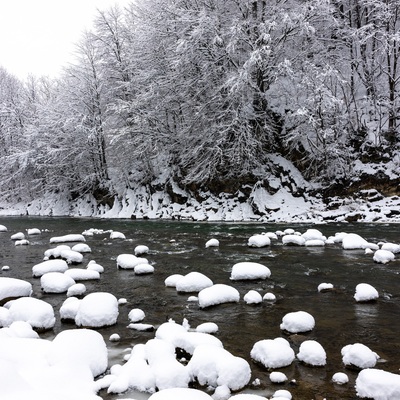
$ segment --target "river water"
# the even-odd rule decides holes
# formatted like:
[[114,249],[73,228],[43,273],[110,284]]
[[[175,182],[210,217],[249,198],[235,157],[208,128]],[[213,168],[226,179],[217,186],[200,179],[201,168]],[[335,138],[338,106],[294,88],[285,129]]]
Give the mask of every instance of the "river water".
[[[103,335],[109,349],[110,364],[121,363],[128,348],[153,338],[155,332],[138,332],[127,328],[129,310],[140,307],[146,314],[145,323],[157,326],[171,318],[180,324],[185,317],[193,328],[204,322],[214,322],[220,327],[217,335],[228,351],[249,361],[252,369],[252,381],[259,377],[261,386],[249,387],[246,391],[269,397],[278,389],[287,388],[295,399],[357,399],[354,384],[358,372],[344,367],[341,358],[341,347],[357,342],[365,344],[380,355],[381,361],[376,367],[399,374],[400,364],[400,281],[398,260],[385,265],[377,264],[362,250],[344,250],[338,245],[317,248],[285,246],[278,240],[266,248],[248,248],[247,239],[255,233],[293,228],[302,233],[311,225],[286,225],[251,223],[207,223],[167,221],[111,220],[76,218],[0,217],[0,224],[7,226],[9,232],[0,234],[0,266],[10,265],[10,271],[0,271],[0,275],[25,279],[33,283],[34,296],[52,304],[58,317],[58,310],[65,299],[66,294],[45,294],[41,291],[39,279],[32,279],[32,266],[42,261],[44,251],[52,247],[49,243],[50,237],[79,232],[92,228],[124,232],[128,240],[109,240],[109,233],[86,238],[93,252],[85,255],[83,266],[93,259],[106,269],[100,280],[84,282],[88,292],[107,291],[119,298],[127,298],[127,304],[121,306],[117,325],[99,330]],[[316,319],[316,328],[304,336],[316,340],[327,350],[327,365],[323,367],[308,367],[295,360],[290,367],[279,369],[288,376],[289,382],[282,385],[272,384],[269,379],[269,371],[251,361],[250,352],[255,342],[282,336],[288,338],[297,355],[301,337],[285,335],[279,328],[282,318],[287,312],[306,310]],[[226,304],[201,310],[195,302],[188,302],[188,294],[178,294],[175,289],[165,287],[164,279],[173,274],[186,274],[192,271],[204,273],[216,283],[224,283],[237,287],[242,297],[252,288],[263,294],[273,292],[277,298],[277,302],[248,305],[242,300],[237,304]],[[327,236],[340,232],[358,233],[370,242],[400,242],[399,225],[329,224],[314,226]],[[135,276],[133,271],[116,269],[116,257],[123,253],[132,253],[136,245],[147,245],[151,251],[146,257],[155,268],[154,275]],[[268,280],[233,282],[229,279],[232,265],[242,261],[259,262],[269,267],[272,273]],[[361,304],[354,301],[355,286],[361,282],[370,283],[378,290],[380,297],[377,302]],[[30,246],[17,246],[9,239],[12,234],[30,228],[43,229],[42,235],[30,237]],[[53,331],[43,333],[41,337],[51,339],[62,330],[76,328],[73,324],[62,323],[58,319]],[[334,372],[346,372],[350,379],[349,384],[341,386],[331,383]],[[336,290],[320,294],[316,289],[321,282],[332,283]],[[220,242],[219,248],[205,248],[205,241],[216,237]],[[127,392],[122,398],[146,399],[149,395]],[[108,338],[114,332],[121,336],[119,343],[110,342]],[[100,396],[106,400],[122,397],[101,392]]]

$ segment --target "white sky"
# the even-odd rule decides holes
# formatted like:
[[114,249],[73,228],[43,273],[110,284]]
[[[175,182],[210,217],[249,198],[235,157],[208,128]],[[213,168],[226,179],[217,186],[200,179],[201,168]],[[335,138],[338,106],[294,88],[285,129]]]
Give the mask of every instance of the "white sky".
[[90,29],[97,9],[104,10],[118,3],[122,7],[128,4],[132,0],[0,0],[0,65],[7,69],[7,71],[22,79],[26,78],[30,74],[56,77],[64,66],[73,58],[74,44],[78,42],[84,29]]

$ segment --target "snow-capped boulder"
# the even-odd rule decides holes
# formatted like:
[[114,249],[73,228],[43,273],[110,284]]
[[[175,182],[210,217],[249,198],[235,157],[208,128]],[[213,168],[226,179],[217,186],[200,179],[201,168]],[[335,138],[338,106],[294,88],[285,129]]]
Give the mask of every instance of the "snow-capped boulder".
[[139,245],[135,247],[134,251],[134,255],[137,256],[139,256],[150,253],[149,252],[149,247],[144,245]]
[[392,252],[394,254],[400,253],[400,245],[398,244],[392,243],[388,242],[390,243],[383,243],[381,247],[382,250],[386,250]]
[[368,368],[373,368],[379,358],[378,354],[372,351],[370,348],[363,344],[359,343],[353,344],[344,346],[341,351],[343,363],[346,365],[350,365],[355,366],[361,369]]
[[59,272],[50,272],[45,274],[40,278],[41,288],[45,293],[65,293],[71,286],[75,284],[74,279],[67,275],[63,273]]
[[217,324],[213,322],[206,322],[201,324],[200,324],[195,328],[196,332],[199,332],[211,334],[218,332],[218,328],[219,329]]
[[67,293],[67,297],[77,296],[81,296],[85,294],[86,292],[86,287],[84,284],[80,283],[76,283],[68,288]]
[[305,240],[307,241],[303,244],[307,247],[321,247],[325,246],[325,241],[317,239],[313,239],[311,240]]
[[354,299],[358,302],[363,302],[374,301],[378,299],[379,298],[379,294],[377,290],[371,285],[366,283],[361,283],[356,286],[354,297]]
[[63,249],[60,253],[60,257],[66,261],[68,265],[69,264],[77,264],[82,263],[83,259],[83,255],[80,253],[71,249],[72,250],[67,249]]
[[213,239],[209,239],[206,243],[205,246],[206,248],[213,247],[219,247],[219,243],[220,244],[218,239],[214,238],[211,238]]
[[248,239],[248,243],[247,243],[249,247],[253,247],[258,248],[269,246],[271,244],[271,240],[268,235],[262,234],[255,234]]
[[48,303],[42,300],[30,297],[21,297],[21,298],[8,302],[3,306],[9,309],[9,316],[12,321],[26,321],[34,328],[42,330],[52,329],[56,322],[53,307]]
[[75,268],[71,268],[64,272],[66,273],[63,273],[76,281],[95,280],[101,279],[100,278],[100,273],[97,271],[89,269]]
[[204,392],[196,389],[188,388],[171,388],[164,390],[160,391],[153,394],[149,397],[149,400],[207,400],[213,400],[213,398]]
[[52,260],[47,260],[35,265],[32,267],[32,271],[33,277],[40,277],[45,274],[47,273],[54,272],[58,272],[63,273],[68,270],[68,265],[66,261],[61,259],[56,259]]
[[36,228],[28,228],[26,231],[29,236],[40,235],[41,233],[40,229]]
[[385,264],[395,259],[395,257],[394,253],[388,250],[382,249],[376,250],[373,256],[373,261],[377,263]]
[[287,381],[288,379],[286,375],[284,373],[276,371],[274,371],[270,373],[269,378],[270,379],[272,383],[282,383]]
[[270,269],[262,264],[255,262],[240,262],[233,265],[230,278],[232,280],[245,280],[266,279],[272,275]]
[[56,237],[51,237],[50,239],[50,243],[55,243],[74,242],[85,242],[86,240],[84,236],[80,234],[69,234],[65,235]]
[[323,283],[319,284],[317,290],[319,291],[317,292],[322,292],[332,290],[334,288],[333,284],[329,283]]
[[239,302],[240,298],[239,291],[235,288],[231,286],[223,284],[215,284],[209,287],[202,290],[198,293],[198,300],[200,308],[204,308],[224,303]]
[[349,378],[348,375],[342,372],[336,372],[332,377],[332,381],[337,384],[342,385],[343,385],[349,382]]
[[65,250],[71,250],[71,247],[67,245],[62,245],[59,245],[54,248],[49,249],[44,252],[44,260],[56,259],[61,258],[61,252]]
[[198,381],[200,385],[216,387],[225,385],[231,390],[235,391],[241,389],[249,383],[251,376],[251,372],[250,367],[247,361],[239,357],[233,355],[222,347],[216,347],[212,345],[200,345],[194,350],[193,355],[187,366],[192,381]]
[[313,328],[314,330],[315,322],[314,317],[310,314],[304,311],[293,312],[289,313],[284,316],[280,325],[280,329],[287,331],[291,333],[299,333],[311,331]]
[[289,235],[284,235],[282,238],[282,243],[285,245],[291,245],[304,246],[306,241],[303,237],[295,234],[287,234]]
[[263,299],[260,293],[255,290],[251,290],[245,294],[243,298],[246,304],[261,304]]
[[316,240],[320,241],[325,242],[326,238],[320,231],[316,229],[310,228],[311,229],[307,229],[301,236],[304,238],[306,242],[312,240]]
[[114,325],[117,321],[119,312],[118,309],[118,301],[116,297],[110,293],[104,292],[95,292],[87,295],[81,301],[75,319],[76,325],[86,327],[94,327],[94,328]]
[[8,230],[6,226],[2,225],[0,225],[0,232],[7,232]]
[[71,296],[73,297],[68,297],[63,303],[61,306],[59,311],[61,320],[65,320],[74,321],[78,311],[81,301],[76,297]]
[[141,275],[150,274],[154,273],[154,269],[155,270],[153,266],[147,263],[142,263],[134,266],[134,273],[137,275]]
[[18,232],[10,236],[11,240],[24,240],[25,238],[25,234],[22,232]]
[[176,284],[182,277],[183,279],[183,275],[179,274],[174,274],[167,277],[164,282],[166,287],[175,287],[176,289]]
[[136,257],[135,255],[131,254],[121,254],[117,256],[116,264],[117,262],[117,267],[121,269],[134,269],[136,265],[148,263],[148,260],[144,258],[140,257]]
[[250,355],[252,359],[262,364],[267,368],[281,368],[287,366],[291,364],[295,358],[295,354],[289,343],[286,339],[278,337],[280,338],[262,340],[255,343],[251,351]]
[[205,275],[199,272],[190,272],[176,282],[176,290],[179,292],[183,292],[187,293],[194,292],[198,292],[213,285],[212,280]]
[[73,251],[75,251],[81,253],[91,253],[91,248],[85,243],[79,243],[75,245],[70,249]]
[[142,321],[145,317],[145,315],[144,311],[138,308],[135,308],[130,311],[128,315],[128,318],[130,322],[134,323]]
[[363,398],[369,398],[379,400],[387,400],[400,399],[400,375],[377,369],[365,369],[359,372],[355,385],[357,396]]
[[97,263],[93,260],[91,260],[88,264],[86,268],[89,270],[96,271],[100,274],[102,274],[104,271],[104,267],[101,265]]
[[306,364],[313,366],[322,366],[326,365],[326,353],[324,349],[321,344],[314,340],[307,340],[302,342],[299,349],[299,353],[297,355],[298,359]]
[[342,239],[342,245],[343,249],[347,250],[360,249],[364,249],[369,248],[373,250],[378,250],[379,248],[376,244],[370,243],[359,235],[354,233],[351,233],[344,235]]
[[125,234],[124,234],[121,232],[115,231],[111,231],[110,235],[110,239],[120,239],[125,240],[126,238]]
[[32,292],[32,284],[29,282],[24,280],[8,277],[0,277],[0,303],[10,299],[15,299],[15,298],[31,296]]

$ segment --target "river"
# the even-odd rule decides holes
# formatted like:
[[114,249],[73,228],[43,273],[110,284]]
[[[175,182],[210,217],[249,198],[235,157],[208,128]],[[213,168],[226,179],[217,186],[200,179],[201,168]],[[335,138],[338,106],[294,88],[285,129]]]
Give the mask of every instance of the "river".
[[[73,233],[80,233],[90,228],[119,231],[126,235],[127,240],[111,240],[108,233],[87,237],[87,243],[93,251],[84,256],[83,267],[92,259],[106,268],[100,280],[84,282],[88,292],[107,291],[119,298],[127,298],[127,305],[121,305],[117,326],[99,329],[108,345],[110,364],[122,363],[127,348],[154,338],[154,332],[140,332],[127,329],[129,310],[140,307],[147,315],[143,322],[157,326],[171,318],[180,323],[186,318],[192,327],[204,322],[215,322],[219,328],[217,335],[228,351],[249,361],[253,372],[252,379],[259,378],[261,385],[246,391],[266,396],[281,388],[289,389],[295,399],[357,399],[354,384],[358,372],[344,367],[341,357],[341,348],[348,344],[363,343],[381,356],[381,363],[376,367],[398,374],[400,367],[400,333],[399,260],[383,265],[377,264],[362,250],[343,250],[340,245],[317,247],[282,246],[280,239],[265,248],[248,248],[247,239],[255,233],[282,230],[290,227],[302,232],[311,227],[319,229],[326,237],[340,231],[357,233],[370,242],[400,242],[399,225],[369,224],[286,225],[251,223],[223,223],[94,219],[47,217],[0,217],[0,223],[8,228],[8,232],[0,234],[0,266],[9,265],[10,271],[0,271],[0,275],[28,280],[33,283],[34,296],[52,304],[58,317],[58,311],[65,298],[66,294],[44,294],[40,287],[40,279],[32,279],[32,266],[42,261],[44,251],[52,247],[49,243],[50,237]],[[285,313],[299,310],[308,311],[316,320],[316,329],[304,335],[321,343],[327,354],[327,366],[311,368],[295,360],[290,367],[279,369],[288,376],[289,382],[278,386],[269,381],[269,371],[251,361],[250,352],[255,342],[282,336],[291,340],[291,344],[297,355],[299,343],[298,338],[287,336],[278,328]],[[237,304],[226,304],[201,310],[195,302],[187,302],[188,294],[178,294],[175,289],[165,287],[164,280],[172,274],[185,274],[192,271],[202,272],[216,283],[225,283],[236,287],[242,296],[253,288],[262,294],[273,292],[277,298],[277,302],[248,305],[242,300]],[[136,245],[147,245],[151,251],[146,257],[155,268],[154,274],[138,276],[129,270],[117,270],[116,259],[119,254],[132,253]],[[254,261],[266,265],[273,273],[268,280],[233,282],[229,278],[232,265],[241,261]],[[356,284],[363,282],[372,284],[380,294],[379,300],[373,303],[357,304],[353,298]],[[42,235],[29,237],[30,246],[15,246],[10,239],[11,234],[36,227],[42,230]],[[59,317],[52,331],[40,335],[51,340],[61,330],[75,328],[73,324],[61,323]],[[334,372],[346,372],[351,380],[347,385],[339,386],[330,382]],[[318,285],[324,282],[332,283],[336,289],[322,294],[317,291]],[[218,248],[204,248],[209,238],[216,238],[221,242]],[[127,392],[122,398],[146,399],[149,395]],[[122,397],[101,392],[100,396],[106,400],[114,400]],[[113,332],[122,336],[119,342],[110,342],[108,338]]]

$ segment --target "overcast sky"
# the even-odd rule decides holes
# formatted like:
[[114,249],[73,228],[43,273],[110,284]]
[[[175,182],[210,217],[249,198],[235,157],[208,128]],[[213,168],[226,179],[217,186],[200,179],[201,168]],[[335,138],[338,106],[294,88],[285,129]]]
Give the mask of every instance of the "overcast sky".
[[83,31],[91,28],[91,24],[96,14],[96,9],[104,10],[116,4],[123,6],[127,5],[131,0],[0,0],[0,65],[6,68],[11,73],[22,79],[31,73],[35,75],[47,75],[55,78],[61,70],[71,59],[74,48],[74,43],[78,42]]

